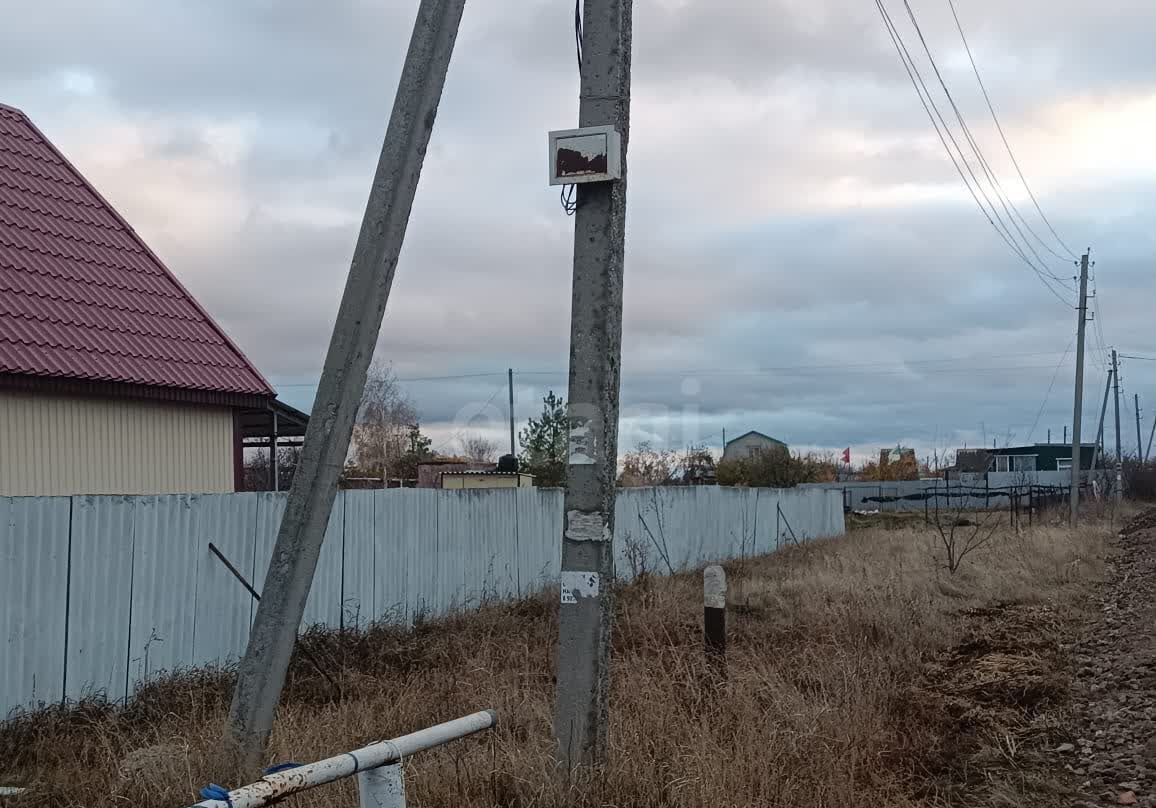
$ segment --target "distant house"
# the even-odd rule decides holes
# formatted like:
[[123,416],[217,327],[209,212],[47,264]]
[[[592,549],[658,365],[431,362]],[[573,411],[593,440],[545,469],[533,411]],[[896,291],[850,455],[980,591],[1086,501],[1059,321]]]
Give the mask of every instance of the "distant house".
[[474,461],[459,457],[438,457],[424,461],[417,466],[416,488],[442,488],[442,476],[448,473],[492,470],[495,464],[491,463]]
[[[1072,446],[1063,444],[1051,443],[1039,443],[1024,446],[997,448],[985,450],[990,457],[990,464],[986,470],[1000,472],[1037,471],[1057,471],[1070,470],[1072,463]],[[1096,444],[1081,444],[1080,453],[1080,468],[1088,471],[1091,467]]]
[[724,449],[722,461],[731,461],[749,457],[759,452],[780,449],[787,450],[787,444],[757,431],[750,431],[726,443]]
[[[129,225],[21,111],[0,104],[0,495],[137,494],[235,491],[241,484],[242,439],[278,434],[278,407],[274,390]],[[279,412],[285,430],[303,433],[302,414],[284,408]]]

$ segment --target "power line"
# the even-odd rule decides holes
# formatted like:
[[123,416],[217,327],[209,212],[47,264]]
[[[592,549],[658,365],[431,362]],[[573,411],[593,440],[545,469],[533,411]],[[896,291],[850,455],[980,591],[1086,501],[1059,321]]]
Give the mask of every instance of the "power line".
[[1118,358],[1123,358],[1142,361],[1147,361],[1156,362],[1156,357],[1152,357],[1135,355],[1123,354],[1118,354]]
[[927,58],[964,134],[965,138],[1009,220],[1026,246],[1041,265],[1045,265],[1045,270],[1050,277],[1058,281],[1062,280],[1046,269],[1046,262],[1032,246],[1017,223],[1009,207],[1016,209],[1003,189],[998,177],[991,168],[982,151],[972,134],[941,73],[912,8],[908,0],[903,0],[908,17],[919,39]]
[[[1037,212],[1057,241],[1068,254],[1069,259],[1078,260],[1077,256],[1060,237],[1043,211],[1024,175],[1001,125],[977,66],[956,10],[954,0],[948,0],[952,15],[962,40],[974,73],[990,113],[1016,171]],[[1056,257],[1062,260],[1067,260],[1050,248],[1035,232],[1026,221],[1023,223],[1044,247]]]
[[[903,0],[908,17],[918,37],[934,73],[950,105],[970,147],[1010,222],[1028,249],[1043,268],[1043,272],[1053,280],[1064,284],[1063,279],[1046,269],[1046,262],[1033,247],[1017,223],[1011,210],[1019,211],[1004,190],[997,176],[990,166],[979,145],[973,136],[941,73],[911,6],[909,0]],[[980,185],[980,189],[998,219],[998,213]],[[1011,233],[1000,218],[1001,223],[1010,237]],[[1016,248],[1021,247],[1016,241]]]
[[1063,356],[1058,364],[1057,364],[1049,385],[1031,428],[1028,433],[1026,441],[1029,444],[1035,429],[1038,425],[1049,399],[1060,370],[1070,353],[1076,338],[1074,334]]
[[[1060,353],[1055,351],[1027,352],[914,359],[899,359],[861,363],[842,363],[743,368],[694,368],[642,371],[625,374],[629,378],[662,378],[684,376],[721,376],[754,375],[779,372],[825,370],[835,371],[881,369],[874,372],[907,372],[894,366],[919,366],[958,362],[988,362],[994,360],[1054,356]],[[479,371],[460,374],[414,378],[399,378],[398,381],[406,383],[428,381],[459,380],[504,376],[507,371]],[[569,372],[564,369],[551,370],[517,370],[518,376],[565,376]],[[279,388],[315,388],[317,383],[295,383],[291,384],[274,384]],[[958,372],[967,372],[973,368],[958,368]],[[1047,366],[1028,366],[1033,367],[1051,367]]]
[[[935,102],[920,72],[882,1],[875,0],[876,4],[892,42],[916,93],[944,149],[968,191],[988,222],[1012,252],[1028,265],[1050,292],[1066,306],[1073,308],[1048,282],[1047,275],[1038,268],[1017,245],[1005,225],[1001,228],[1003,222],[959,145],[954,135]],[[959,160],[948,144],[949,138],[959,155]],[[981,193],[992,212],[979,199]],[[975,187],[967,179],[968,174],[972,177]],[[1000,225],[995,224],[998,218]]]
[[[490,397],[478,410],[478,411],[465,422],[468,427],[474,419],[482,415],[503,388],[501,387],[495,389],[494,393]],[[465,429],[464,427],[445,440],[434,449],[435,452],[439,451],[445,446],[452,441],[460,438]]]

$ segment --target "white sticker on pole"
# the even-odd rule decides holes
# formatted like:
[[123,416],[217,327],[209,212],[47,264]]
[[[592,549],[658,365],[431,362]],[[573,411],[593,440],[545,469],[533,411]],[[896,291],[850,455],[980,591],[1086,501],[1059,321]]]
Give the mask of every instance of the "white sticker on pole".
[[564,534],[566,538],[575,541],[610,541],[611,537],[604,514],[600,512],[588,513],[576,510],[571,510],[566,513],[566,525]]
[[577,604],[580,598],[594,598],[599,595],[600,585],[600,576],[597,572],[575,571],[561,571],[561,591],[560,600],[561,604]]
[[594,435],[590,425],[590,419],[571,415],[568,444],[568,461],[570,465],[593,465],[595,461]]

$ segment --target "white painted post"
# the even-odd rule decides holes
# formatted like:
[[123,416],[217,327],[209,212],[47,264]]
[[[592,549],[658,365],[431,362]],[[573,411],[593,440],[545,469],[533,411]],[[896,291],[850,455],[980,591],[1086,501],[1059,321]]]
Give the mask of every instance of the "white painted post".
[[363,771],[358,773],[359,808],[405,808],[406,804],[405,796],[404,777],[401,762]]
[[726,664],[726,600],[727,588],[725,572],[721,566],[713,565],[705,568],[703,575],[704,587],[704,643],[707,660],[712,666],[718,679],[725,679],[727,671]]

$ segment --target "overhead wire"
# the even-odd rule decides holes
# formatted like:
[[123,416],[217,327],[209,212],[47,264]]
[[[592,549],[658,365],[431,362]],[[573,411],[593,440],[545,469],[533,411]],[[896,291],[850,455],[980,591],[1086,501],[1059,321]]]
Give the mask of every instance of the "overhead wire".
[[459,439],[464,431],[472,422],[476,418],[483,414],[496,397],[503,387],[498,387],[486,402],[478,409],[476,413],[465,421],[466,427],[456,432],[434,448],[435,452],[439,451],[453,440]]
[[1039,263],[1044,266],[1044,270],[1052,279],[1062,283],[1062,279],[1046,269],[1046,262],[1033,247],[1017,223],[1012,211],[1017,209],[1004,190],[998,178],[973,135],[942,74],[911,6],[909,0],[903,0],[908,17],[918,37],[934,73],[951,107],[968,143],[1004,212],[1027,248]]
[[1060,370],[1071,351],[1076,338],[1074,335],[1060,361],[1056,366],[1043,400],[1031,428],[1028,433],[1026,442],[1030,443],[1036,427],[1037,427],[1048,402]]
[[[874,0],[892,42],[916,93],[943,147],[961,179],[979,209],[1000,238],[1037,276],[1047,289],[1062,303],[1070,308],[1075,308],[1054,289],[1049,281],[1053,274],[1038,268],[1018,246],[980,182],[953,133],[935,102],[920,71],[882,0]],[[986,207],[980,199],[981,194],[986,201]],[[955,151],[947,144],[950,139]]]
[[1023,223],[1046,250],[1061,260],[1079,260],[1077,256],[1059,235],[1043,211],[1022,170],[1000,122],[980,73],[956,9],[954,0],[947,0],[955,23],[987,107],[1007,152],[1023,186],[1034,206],[1036,211],[1061,247],[1069,254],[1067,258],[1054,251],[1021,216]]
[[[1041,271],[1054,281],[1064,286],[1067,282],[1046,268],[1046,262],[1026,237],[1011,210],[1019,211],[1004,190],[996,174],[992,169],[976,139],[975,139],[942,74],[911,6],[909,0],[902,0],[908,17],[917,35],[938,82],[954,113],[956,119],[993,192],[1012,226],[1019,235],[1024,244],[1043,268]],[[980,190],[1007,233],[1011,237],[1010,232],[981,185]],[[1022,248],[1017,240],[1016,245],[1022,253]],[[1076,291],[1072,288],[1067,288],[1071,293]],[[972,177],[979,183],[973,172]]]

